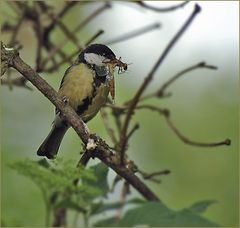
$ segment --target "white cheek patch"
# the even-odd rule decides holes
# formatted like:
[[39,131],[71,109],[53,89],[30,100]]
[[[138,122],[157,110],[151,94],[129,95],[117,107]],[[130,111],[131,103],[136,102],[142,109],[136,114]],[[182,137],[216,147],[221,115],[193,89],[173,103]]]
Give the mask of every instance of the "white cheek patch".
[[93,64],[99,66],[105,66],[105,63],[102,62],[109,60],[104,57],[103,56],[92,53],[85,53],[84,56],[85,61],[90,64]]

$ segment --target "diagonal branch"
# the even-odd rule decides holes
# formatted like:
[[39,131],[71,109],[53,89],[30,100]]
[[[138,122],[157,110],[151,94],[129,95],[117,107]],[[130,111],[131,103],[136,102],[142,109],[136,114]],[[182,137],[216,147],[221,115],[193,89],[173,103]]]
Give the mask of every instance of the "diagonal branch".
[[106,45],[110,45],[127,40],[128,40],[135,37],[139,36],[156,29],[160,28],[160,23],[156,23],[149,25],[127,33],[115,38],[112,38],[111,40],[104,42]]
[[[87,145],[90,136],[86,128],[84,123],[72,108],[61,100],[57,95],[56,91],[43,79],[28,65],[20,58],[17,51],[12,48],[8,48],[1,43],[1,60],[7,62],[9,67],[13,67],[15,69],[31,82],[34,86],[56,106],[60,111],[65,118],[74,129],[83,142]],[[91,154],[90,155],[98,158],[104,163],[111,168],[118,174],[130,183],[142,196],[148,200],[153,201],[160,201],[158,197],[134,174],[131,170],[126,167],[122,167],[122,165],[117,162],[117,157],[109,148],[109,147],[102,139],[98,138],[96,145],[95,153]],[[92,153],[89,150],[88,153]]]
[[[73,58],[74,57],[82,50],[76,49],[75,51],[68,55],[64,57],[63,58],[61,61],[46,69],[43,70],[46,72],[52,72],[57,69],[63,64],[67,62],[71,62]],[[99,30],[97,33],[86,42],[86,46],[93,42],[96,39],[105,32],[103,30]],[[50,54],[51,56],[50,55],[51,58],[54,53],[55,54],[54,50],[52,55],[52,53],[50,52],[49,56]],[[46,60],[45,64],[47,62]]]

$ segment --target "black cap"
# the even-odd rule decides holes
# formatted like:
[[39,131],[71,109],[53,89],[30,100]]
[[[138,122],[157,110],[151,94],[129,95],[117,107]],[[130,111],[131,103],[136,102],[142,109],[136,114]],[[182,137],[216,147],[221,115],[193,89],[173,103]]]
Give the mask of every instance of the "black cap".
[[79,54],[79,58],[80,62],[86,62],[84,58],[84,54],[87,53],[92,53],[100,55],[105,57],[109,59],[115,59],[116,57],[112,50],[108,47],[106,45],[100,44],[93,44],[91,45],[86,48]]

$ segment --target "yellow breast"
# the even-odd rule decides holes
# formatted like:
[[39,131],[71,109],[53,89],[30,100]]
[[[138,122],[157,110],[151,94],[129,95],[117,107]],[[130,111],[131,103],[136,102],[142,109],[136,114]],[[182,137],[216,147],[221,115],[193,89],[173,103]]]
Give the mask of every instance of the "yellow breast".
[[94,81],[95,76],[95,72],[86,65],[82,63],[72,66],[65,74],[61,85],[58,93],[61,98],[66,97],[69,101],[70,106],[73,107],[85,122],[89,120],[95,116],[100,109],[106,102],[109,91],[108,86],[104,83],[102,83],[97,86]]

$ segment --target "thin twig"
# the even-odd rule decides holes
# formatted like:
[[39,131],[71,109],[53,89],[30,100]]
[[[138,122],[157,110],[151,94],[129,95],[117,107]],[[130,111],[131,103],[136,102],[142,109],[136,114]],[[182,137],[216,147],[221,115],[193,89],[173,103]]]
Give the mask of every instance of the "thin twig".
[[180,131],[173,123],[170,118],[170,114],[169,110],[160,108],[153,105],[141,105],[136,108],[137,109],[147,109],[158,112],[160,114],[164,116],[166,121],[168,125],[173,131],[180,140],[189,145],[200,147],[213,147],[225,145],[229,146],[231,144],[231,140],[230,139],[226,139],[222,141],[218,142],[212,142],[208,143],[202,142],[197,142],[190,139],[183,135]]
[[153,11],[162,13],[169,12],[176,10],[183,7],[191,1],[185,1],[179,4],[173,6],[165,7],[160,8],[158,7],[151,6],[142,1],[137,1],[136,3],[140,5],[142,7]]
[[128,40],[137,36],[139,36],[156,29],[160,28],[160,23],[155,23],[147,26],[145,26],[134,31],[129,32],[125,34],[119,36],[115,38],[112,38],[111,40],[104,42],[104,44],[109,45],[110,45],[127,40]]
[[[188,67],[185,69],[179,72],[168,80],[168,81],[163,84],[158,90],[154,92],[141,97],[140,99],[141,101],[154,97],[164,98],[170,96],[170,93],[165,93],[165,90],[174,82],[182,76],[192,71],[200,68],[204,68],[212,70],[217,70],[217,67],[212,65],[209,65],[204,62],[201,62],[192,66]],[[127,104],[131,101],[129,101],[125,103]]]
[[[48,72],[52,72],[57,69],[63,64],[70,61],[70,64],[72,59],[72,58],[76,56],[81,50],[79,48],[71,54],[67,56],[64,57],[59,63],[55,63],[54,65],[49,68],[44,68],[48,61],[53,58],[53,56],[66,44],[64,43],[60,43],[59,45],[54,47],[49,53],[47,57],[43,60],[42,64],[41,68],[42,66],[43,71]],[[101,35],[105,32],[102,30],[100,30],[95,34],[88,40],[84,46],[88,46],[91,43]]]
[[44,42],[43,39],[43,33],[40,17],[40,11],[39,13],[37,9],[36,10],[36,18],[34,26],[34,31],[35,31],[38,42],[37,42],[36,59],[36,64],[35,68],[37,72],[40,71],[41,67],[42,56],[43,42]]
[[126,144],[126,138],[127,132],[131,117],[133,115],[135,107],[136,107],[138,103],[141,96],[149,84],[157,70],[169,52],[180,38],[182,35],[190,25],[196,16],[201,10],[200,6],[196,3],[194,9],[190,16],[180,29],[176,34],[171,40],[164,50],[160,57],[148,75],[144,80],[143,84],[142,84],[137,92],[131,102],[126,116],[121,135],[120,144],[121,160],[123,164],[124,160],[125,150]]
[[[78,3],[77,1],[69,1],[71,2],[66,2],[65,6],[62,9],[56,16],[57,19],[59,19],[63,17],[70,9]],[[51,21],[50,25],[47,25],[49,26],[45,28],[44,33],[44,39],[46,42],[49,38],[49,35],[53,29],[54,29],[56,25],[55,21]],[[38,2],[38,4],[41,3],[43,2]],[[45,1],[44,4],[46,4]]]
[[116,144],[117,143],[117,139],[114,133],[114,131],[110,126],[107,112],[103,109],[101,109],[100,112],[105,128],[109,136],[114,144]]
[[123,184],[121,191],[121,195],[120,199],[121,205],[118,209],[116,213],[116,216],[115,216],[117,220],[120,220],[122,216],[124,204],[125,204],[127,197],[128,194],[130,194],[130,187],[128,182],[124,181]]
[[108,2],[106,2],[106,3],[91,14],[76,27],[73,31],[73,33],[77,33],[79,31],[91,21],[101,13],[105,11],[107,9],[111,8],[111,4]]
[[117,184],[121,179],[122,181],[122,177],[118,175],[116,175],[114,179],[111,187],[110,192],[113,193]]
[[22,12],[22,16],[21,14],[20,19],[19,17],[17,23],[14,27],[13,32],[10,40],[9,45],[14,45],[15,42],[20,28],[23,22],[24,18],[24,12]]
[[213,70],[217,70],[217,67],[216,66],[208,65],[204,62],[201,62],[197,64],[185,69],[177,74],[175,76],[171,78],[161,86],[161,88],[157,91],[156,95],[160,97],[165,95],[164,94],[164,93],[167,87],[169,87],[169,86],[183,75],[191,71],[195,70],[199,68],[205,68]]
[[25,83],[27,82],[25,78],[23,77],[18,77],[18,78],[11,80],[10,81],[7,77],[7,79],[2,79],[1,77],[1,85],[7,85],[11,87],[9,87],[11,91],[12,87],[13,86],[22,87],[32,91],[33,89]]
[[47,15],[56,23],[63,32],[63,34],[64,34],[71,40],[74,45],[76,45],[77,48],[82,49],[83,49],[83,45],[79,43],[79,41],[74,34],[74,33],[71,32],[68,28],[59,18],[60,17],[58,17],[52,13],[48,13]]
[[167,175],[170,174],[170,170],[166,170],[168,169],[164,170],[163,170],[150,173],[147,173],[140,170],[137,171],[142,175],[144,179],[151,179],[157,176]]
[[104,30],[99,30],[96,34],[91,37],[85,44],[85,46],[87,46],[97,39],[98,37],[104,33]]
[[[75,28],[71,33],[71,34],[75,34],[92,20],[106,9],[110,8],[112,4],[106,3],[104,5],[99,8],[90,15]],[[52,49],[47,57],[43,60],[42,67],[43,69],[50,58],[51,59],[53,55],[61,49],[67,43],[69,39],[67,38],[53,48]],[[103,34],[103,30],[99,30],[85,45],[86,46],[96,39],[99,36]],[[75,54],[77,51],[72,54],[71,57],[67,58],[68,61],[73,58],[76,54]],[[59,68],[55,66],[54,68],[58,69],[56,68]],[[78,52],[80,51],[78,47]],[[52,69],[49,71],[52,72]],[[63,64],[64,62],[60,63]],[[46,34],[45,35],[46,37]]]
[[134,132],[140,128],[140,126],[137,122],[137,124],[135,124],[133,128],[132,127],[132,131],[131,129],[127,136],[127,140],[128,142],[130,138],[134,133]]
[[168,125],[174,132],[178,137],[180,139],[185,143],[191,145],[201,147],[213,147],[225,145],[229,146],[231,144],[231,140],[230,139],[226,139],[223,141],[218,142],[214,142],[206,143],[193,141],[188,138],[181,133],[176,127],[170,119],[169,117],[166,117],[166,122],[167,120]]
[[[69,61],[71,62],[72,58],[76,56],[81,50],[78,49],[72,53],[61,60],[61,61],[57,63],[53,66],[49,68],[43,70],[46,72],[52,72],[57,69],[63,64]],[[94,40],[102,34],[103,34],[103,31],[101,30],[96,33],[98,34],[96,34],[87,41],[87,44],[91,43]]]

